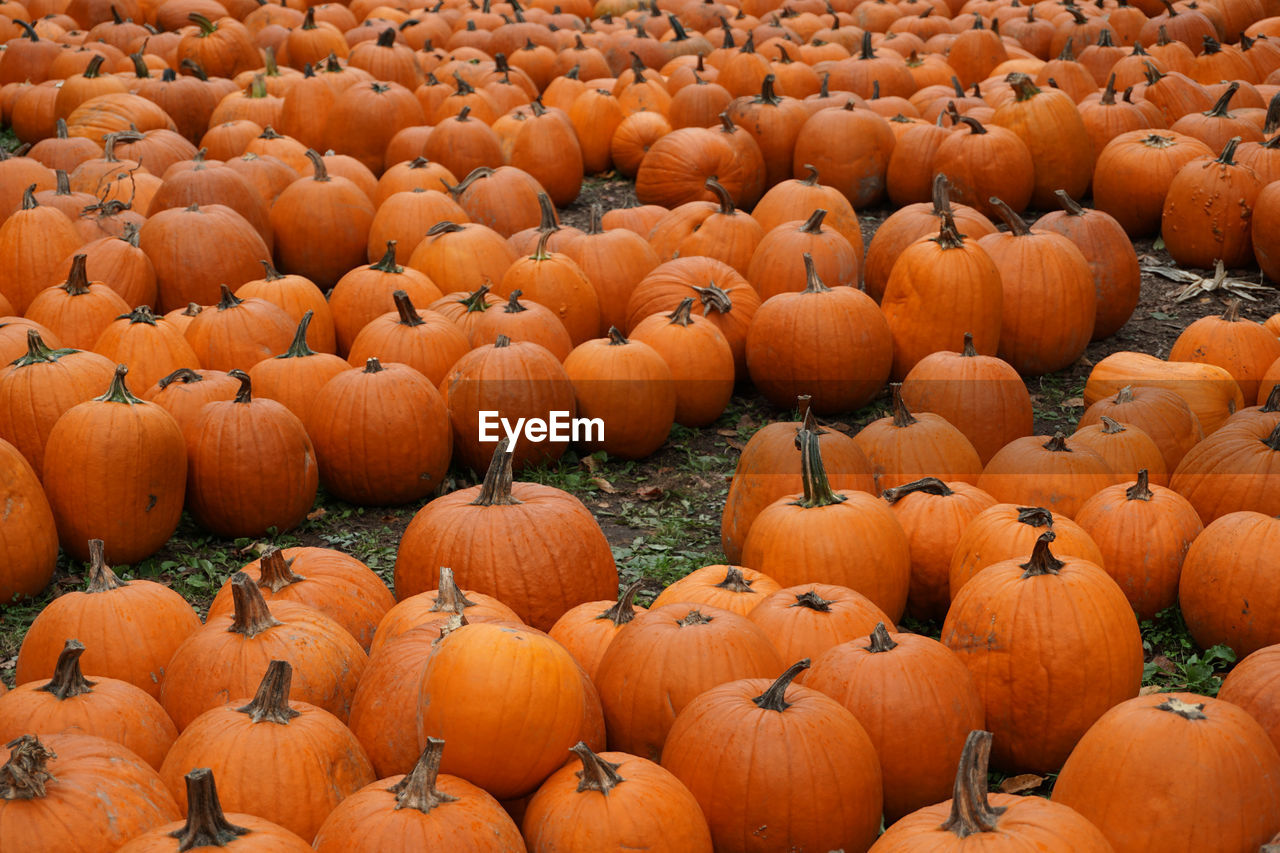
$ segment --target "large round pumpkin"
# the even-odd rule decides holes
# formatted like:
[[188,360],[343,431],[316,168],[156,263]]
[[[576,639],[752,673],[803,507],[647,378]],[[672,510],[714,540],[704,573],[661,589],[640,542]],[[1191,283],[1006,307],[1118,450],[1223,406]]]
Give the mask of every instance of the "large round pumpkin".
[[1209,523],[1191,545],[1184,560],[1179,583],[1178,599],[1189,631],[1199,645],[1206,648],[1219,644],[1228,645],[1241,657],[1280,641],[1280,625],[1274,617],[1276,592],[1268,568],[1280,537],[1280,519],[1249,510],[1226,514]]

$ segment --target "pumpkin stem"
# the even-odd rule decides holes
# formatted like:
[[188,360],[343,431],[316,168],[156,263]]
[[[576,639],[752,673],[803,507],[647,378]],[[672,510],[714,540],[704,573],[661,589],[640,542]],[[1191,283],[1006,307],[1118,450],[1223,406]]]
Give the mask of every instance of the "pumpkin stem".
[[554,232],[549,230],[542,230],[539,237],[534,252],[530,257],[530,260],[539,261],[551,260],[551,256],[548,252],[546,247],[549,240]]
[[550,198],[545,192],[539,191],[537,196],[540,212],[540,223],[538,227],[539,231],[545,233],[554,233],[562,228],[558,222],[555,208]]
[[132,394],[125,383],[125,378],[128,372],[128,367],[124,364],[118,364],[108,389],[103,395],[95,399],[96,401],[122,403],[130,405],[140,404],[144,402]]
[[743,594],[752,592],[751,586],[753,582],[746,579],[740,567],[732,565],[728,566],[725,579],[715,585],[716,588],[725,590],[730,592]]
[[933,215],[941,217],[951,209],[949,196],[950,181],[944,173],[939,172],[934,178],[932,188]]
[[381,372],[385,370],[377,357],[371,357],[366,360],[366,364],[363,373],[370,374]]
[[893,414],[893,425],[897,428],[906,428],[918,422],[911,414],[901,396],[902,383],[891,383],[891,394]]
[[753,702],[762,710],[782,712],[791,706],[785,700],[785,691],[799,674],[810,667],[811,662],[808,657],[793,664],[761,695],[753,698]]
[[232,843],[236,838],[248,834],[251,830],[230,823],[225,816],[218,798],[212,770],[208,768],[198,768],[185,775],[188,806],[187,823],[180,829],[173,832],[169,836],[179,840],[178,851],[183,852],[204,847],[223,847]]
[[1144,468],[1138,471],[1136,483],[1125,491],[1127,500],[1136,500],[1151,501],[1153,494],[1149,487],[1148,469]]
[[1066,435],[1060,431],[1057,431],[1048,442],[1043,445],[1043,448],[1052,452],[1072,452],[1066,443]]
[[1100,103],[1105,106],[1111,106],[1115,104],[1115,88],[1116,74],[1111,73],[1100,98]]
[[818,612],[829,613],[834,602],[823,598],[817,593],[815,589],[811,589],[803,593],[796,595],[796,601],[788,606],[791,607],[801,607]]
[[167,387],[174,382],[181,382],[185,385],[197,382],[204,381],[204,377],[195,371],[189,368],[179,368],[161,379],[158,383],[161,390]]
[[227,374],[241,383],[233,402],[237,403],[252,403],[252,394],[251,381],[247,373],[238,369],[233,369]]
[[1071,216],[1084,216],[1086,213],[1085,209],[1077,202],[1064,190],[1059,189],[1054,192],[1062,209]]
[[990,732],[974,730],[968,736],[961,755],[954,785],[951,811],[948,819],[940,828],[960,838],[996,830],[999,816],[1004,813],[1006,807],[992,806],[989,801],[987,791],[987,774],[992,736]]
[[[396,248],[398,240],[388,240],[386,244],[386,250],[383,255],[377,263],[370,265],[369,269],[387,273],[398,274],[403,273],[403,268],[396,263]],[[428,235],[435,236],[430,234],[428,231]],[[442,225],[446,223],[439,223]]]
[[503,438],[498,441],[489,467],[482,484],[480,493],[471,505],[476,506],[497,506],[516,505],[522,503],[511,494],[513,481],[512,454],[508,451],[509,439]]
[[448,567],[440,567],[435,601],[431,609],[432,612],[447,612],[462,613],[466,607],[474,606],[475,602],[469,600],[458,586],[452,568]]
[[876,653],[881,653],[890,651],[900,645],[890,637],[885,625],[883,622],[878,622],[870,635],[869,645],[866,647],[869,652]]
[[698,625],[708,624],[713,621],[714,617],[706,616],[699,610],[695,608],[690,610],[683,619],[677,620],[677,624],[681,627],[690,627]]
[[89,693],[95,682],[85,679],[78,661],[86,648],[78,639],[67,639],[57,661],[53,677],[48,683],[35,689],[51,694],[60,700]]
[[978,354],[973,342],[973,335],[967,332],[964,334],[963,343],[962,356],[971,358],[977,356]]
[[593,236],[603,233],[602,221],[603,209],[600,204],[591,204],[589,212],[589,220],[586,234]]
[[1016,236],[1027,236],[1031,233],[1028,225],[1007,203],[997,197],[993,196],[989,198],[989,202],[997,211],[1001,218],[1008,226],[1012,234]]
[[1226,322],[1236,323],[1240,321],[1239,312],[1241,305],[1241,301],[1238,297],[1229,300],[1224,311],[1220,319]]
[[511,314],[517,314],[530,310],[519,303],[519,297],[523,295],[522,290],[516,289],[510,295],[508,301],[504,307],[504,313]]
[[1234,165],[1234,156],[1237,148],[1241,141],[1241,137],[1235,136],[1230,139],[1225,145],[1221,153],[1215,162],[1224,166],[1230,166]]
[[268,259],[260,259],[259,262],[264,268],[264,280],[268,282],[280,280],[285,276],[279,272]]
[[796,434],[801,453],[803,492],[801,499],[792,503],[805,508],[816,508],[844,502],[848,499],[832,490],[826,475],[821,457],[819,437],[816,433],[807,429],[802,429]]
[[21,210],[30,210],[40,206],[34,196],[36,188],[36,184],[30,184],[23,193]]
[[269,589],[274,595],[291,584],[306,580],[304,576],[295,575],[291,569],[292,560],[286,560],[282,549],[275,547],[271,547],[260,557],[260,575],[257,587]]
[[1263,443],[1273,451],[1280,451],[1280,423],[1278,423],[1267,439],[1265,439]]
[[1126,385],[1121,388],[1114,399],[1114,403],[1118,404],[1131,403],[1134,399],[1134,388],[1130,385]]
[[403,290],[396,290],[393,294],[393,300],[399,316],[398,324],[408,327],[414,327],[424,325],[424,321],[413,304],[407,292]]
[[1175,697],[1171,697],[1154,708],[1158,710],[1177,714],[1185,719],[1193,721],[1209,719],[1203,712],[1206,703],[1187,703]]
[[958,249],[964,247],[964,235],[959,233],[951,208],[948,206],[941,211],[941,223],[938,236],[932,239],[943,249]]
[[47,767],[47,763],[58,756],[40,742],[35,735],[27,734],[7,743],[10,753],[8,760],[0,769],[0,800],[27,800],[46,797],[45,783],[54,779]]
[[704,315],[712,311],[723,314],[727,314],[732,310],[733,304],[730,295],[725,291],[716,286],[714,282],[710,282],[706,288],[692,287],[698,295],[704,307]]
[[685,297],[668,317],[671,323],[686,327],[692,324],[692,313],[693,297]]
[[1228,106],[1230,101],[1239,89],[1239,81],[1233,81],[1209,110],[1203,113],[1206,117],[1219,118],[1230,118],[1232,117],[1228,110]]
[[292,718],[300,717],[300,712],[290,707],[288,700],[291,686],[292,668],[286,660],[272,660],[268,667],[253,699],[248,705],[235,709],[238,712],[248,715],[253,723],[270,722],[286,726]]
[[822,234],[821,226],[824,219],[828,212],[826,209],[817,208],[799,229],[801,233],[814,234]]
[[760,95],[755,98],[753,102],[773,106],[778,106],[781,102],[781,98],[774,93],[774,85],[777,77],[772,74],[767,74],[762,82]]
[[1260,408],[1260,412],[1265,413],[1271,413],[1280,412],[1280,383],[1273,385],[1266,399]]
[[147,305],[141,305],[126,314],[118,316],[116,319],[122,319],[127,318],[131,324],[143,323],[154,326],[156,325],[156,317]]
[[77,351],[69,348],[53,350],[45,344],[38,331],[34,329],[27,329],[28,350],[25,355],[13,362],[14,367],[24,367],[39,363],[50,363],[55,362],[63,356]]
[[955,492],[943,481],[934,477],[925,477],[901,486],[889,488],[882,491],[881,497],[892,505],[909,495],[918,492],[943,497],[951,496]]
[[595,618],[610,620],[617,628],[634,620],[636,613],[634,605],[634,600],[640,589],[645,585],[645,581],[641,579],[634,582],[624,589],[615,604],[600,614]]
[[308,331],[314,312],[309,309],[304,314],[298,324],[292,343],[287,350],[275,358],[292,358],[313,356],[317,354],[308,345],[306,339]]
[[325,182],[331,180],[328,174],[323,158],[319,152],[309,148],[304,154],[312,164],[314,171],[313,180],[321,182]]
[[823,283],[817,273],[815,265],[812,256],[808,251],[802,254],[806,273],[806,287],[803,293],[815,293],[830,292],[830,288]]
[[1053,523],[1053,517],[1051,511],[1045,508],[1039,507],[1018,507],[1018,512],[1017,521],[1028,526],[1040,528],[1041,527],[1052,529]]
[[1034,83],[1031,77],[1024,73],[1016,72],[1009,75],[1006,79],[1014,90],[1016,102],[1021,102],[1026,101],[1038,95],[1041,91]]
[[[1280,129],[1280,93],[1278,93],[1270,99],[1264,121],[1264,135],[1271,137]],[[1274,138],[1269,140],[1267,144],[1276,143]]]
[[281,624],[271,613],[258,587],[248,575],[242,571],[237,571],[230,580],[234,607],[233,621],[227,632],[243,634],[246,638],[251,639],[264,631]]
[[805,186],[817,186],[819,179],[819,171],[813,164],[803,164],[803,167],[808,173],[805,178],[801,180],[801,184]]
[[628,345],[630,342],[616,326],[611,326],[607,334],[609,341],[609,346],[619,346]]
[[735,215],[736,211],[731,197],[727,189],[716,180],[715,177],[708,177],[703,185],[708,189],[710,189],[719,197],[720,210],[720,214],[730,216]]
[[219,311],[227,310],[235,307],[241,304],[243,300],[237,297],[226,284],[221,284],[220,287],[221,296],[217,307]]
[[1027,563],[1020,566],[1024,569],[1023,578],[1059,573],[1065,564],[1051,553],[1049,545],[1057,537],[1053,530],[1049,530],[1039,536],[1034,547],[1031,557]]
[[598,792],[607,796],[612,789],[626,780],[617,773],[619,764],[606,761],[594,752],[584,743],[580,741],[569,750],[581,760],[583,767],[576,774],[580,781],[576,790],[580,793],[588,791]]

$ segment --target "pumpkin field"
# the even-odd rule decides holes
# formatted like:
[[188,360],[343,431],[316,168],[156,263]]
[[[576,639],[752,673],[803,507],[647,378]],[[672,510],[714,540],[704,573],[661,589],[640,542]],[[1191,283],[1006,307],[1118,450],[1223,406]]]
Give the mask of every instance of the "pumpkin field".
[[0,0],[0,853],[475,851],[479,853],[914,853],[1041,850],[1050,853],[1279,853],[1280,814],[1280,0],[308,0]]

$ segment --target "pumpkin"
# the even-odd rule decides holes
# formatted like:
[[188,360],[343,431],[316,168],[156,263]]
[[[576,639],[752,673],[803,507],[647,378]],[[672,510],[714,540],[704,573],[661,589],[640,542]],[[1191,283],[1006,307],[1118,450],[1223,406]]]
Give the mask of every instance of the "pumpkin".
[[916,810],[898,821],[870,848],[873,853],[947,853],[975,848],[974,839],[992,853],[1010,853],[1030,846],[1067,848],[1080,853],[1108,853],[1113,850],[1107,839],[1091,822],[1069,807],[1034,796],[988,793],[988,764],[992,740],[991,732],[974,730],[966,738],[956,773],[952,800]]
[[871,422],[861,429],[854,439],[871,464],[878,492],[917,480],[927,472],[934,472],[946,478],[971,483],[976,481],[982,469],[982,464],[973,446],[963,434],[939,415],[922,412],[914,416],[902,400],[900,383],[891,386],[892,408],[891,414]]
[[[740,677],[766,677],[783,669],[779,655],[761,629],[740,615],[714,607],[672,604],[642,612],[618,633],[603,654],[595,680],[604,709],[610,744],[614,749],[655,760],[661,756],[667,733],[679,712],[700,693],[712,687]],[[662,665],[640,665],[644,661],[662,661]]]
[[1171,478],[1170,486],[1190,501],[1206,524],[1229,513],[1247,510],[1280,515],[1280,502],[1270,481],[1280,462],[1280,424],[1264,418],[1253,418],[1235,425],[1226,426],[1200,443],[1185,455]]
[[[125,385],[127,367],[119,365],[105,394],[68,409],[49,432],[43,481],[65,551],[81,560],[89,555],[84,543],[91,538],[106,538],[109,559],[122,562],[137,562],[158,550],[175,531],[181,514],[186,475],[186,451],[180,426],[163,408],[135,397]],[[145,445],[149,452],[140,458],[133,450]]]
[[[368,650],[379,621],[394,605],[395,601],[383,582],[366,565],[355,558],[334,549],[311,547],[296,547],[284,549],[270,548],[258,559],[240,568],[256,582],[265,600],[290,600],[313,606],[342,625]],[[228,583],[221,588],[209,606],[209,614],[217,617],[233,610],[232,586]]]
[[441,566],[439,572],[439,589],[407,595],[387,612],[379,623],[370,649],[375,652],[414,628],[445,623],[456,613],[461,613],[469,621],[500,621],[522,624],[519,616],[509,607],[491,596],[471,590],[461,590],[454,581],[452,568]]
[[[1029,560],[1017,558],[989,566],[960,588],[943,625],[942,642],[958,655],[974,677],[986,711],[986,726],[997,734],[996,765],[1007,771],[1045,773],[1060,767],[1082,735],[1111,707],[1137,694],[1142,677],[1143,649],[1136,619],[1120,587],[1097,564],[1075,557],[1058,558],[1050,551],[1053,533],[1041,534]],[[1048,701],[1048,696],[1065,692],[1074,698],[1065,707]],[[1026,624],[1054,624],[1053,632],[1026,631]],[[1054,649],[1071,649],[1067,656]]]
[[[616,569],[607,543],[591,515],[578,500],[557,489],[529,483],[512,484],[511,462],[504,439],[500,440],[482,485],[448,494],[428,504],[412,520],[400,542],[395,569],[395,589],[400,600],[436,586],[437,568],[450,565],[464,586],[497,597],[535,627],[550,628],[570,607],[610,595],[617,585]],[[533,536],[544,545],[537,550],[528,548]]]
[[0,578],[0,602],[10,602],[16,598],[40,593],[52,578],[57,558],[57,532],[53,514],[35,471],[17,449],[6,441],[0,440],[0,484],[0,496],[8,511],[5,524],[0,534],[0,559],[5,568]]
[[610,329],[608,337],[586,341],[574,349],[564,363],[564,369],[574,388],[580,422],[587,421],[587,432],[577,443],[588,451],[604,450],[611,456],[626,459],[641,459],[657,451],[665,442],[673,424],[676,408],[676,393],[670,368],[657,351],[644,342],[628,340],[616,327]]
[[998,108],[992,120],[996,124],[1014,131],[1027,145],[1034,163],[1035,182],[1030,204],[1037,209],[1047,209],[1054,201],[1053,192],[1061,188],[1074,198],[1084,195],[1092,180],[1095,158],[1092,142],[1072,98],[1060,90],[1038,88],[1026,74],[1014,73],[1008,80],[1015,94],[1013,100]]
[[726,188],[737,203],[744,203],[747,199],[746,181],[752,178],[742,156],[725,135],[706,128],[683,128],[672,131],[653,143],[641,161],[636,173],[636,197],[643,204],[673,208],[693,201],[714,201],[715,195],[706,185],[706,179],[713,177]]
[[570,750],[581,764],[578,771],[572,761],[548,778],[529,801],[523,820],[524,834],[534,851],[585,846],[600,847],[640,847],[660,853],[711,853],[712,839],[698,801],[673,774],[654,762],[621,752],[594,753],[585,743],[578,743]]
[[72,261],[67,278],[62,284],[45,288],[32,299],[26,310],[26,318],[51,330],[70,348],[91,349],[107,326],[118,316],[129,312],[129,305],[116,291],[101,281],[90,282],[85,271],[86,255],[78,253]]
[[802,659],[773,681],[755,676],[715,686],[686,705],[678,715],[663,750],[662,765],[686,785],[703,808],[717,850],[730,852],[766,849],[867,849],[878,833],[882,808],[881,772],[873,743],[854,715],[830,697],[808,687],[791,683],[810,663]]
[[[532,629],[481,623],[462,626],[447,633],[427,661],[421,677],[417,723],[418,739],[424,745],[439,736],[457,748],[441,762],[441,770],[451,769],[501,799],[511,799],[531,793],[562,764],[564,752],[580,740],[600,747],[604,734],[597,692],[570,654],[555,641]],[[471,712],[474,707],[490,707],[497,712],[481,717]],[[517,704],[505,700],[516,694],[527,698]]]
[[884,613],[864,596],[847,588],[826,584],[802,584],[777,591],[758,602],[747,617],[765,632],[784,659],[800,656],[816,660],[830,648],[869,633],[876,623],[893,624]]
[[1219,259],[1227,267],[1234,268],[1250,264],[1253,254],[1249,213],[1263,185],[1252,169],[1234,162],[1234,155],[1240,137],[1232,137],[1216,158],[1202,157],[1189,162],[1181,168],[1170,183],[1162,211],[1161,228],[1169,253],[1178,264],[1209,269]]
[[774,89],[775,75],[768,73],[761,82],[758,95],[754,97],[744,95],[732,101],[726,111],[732,121],[745,130],[755,139],[763,155],[766,170],[765,187],[769,188],[788,178],[793,173],[793,160],[802,128],[809,118],[809,112],[798,99],[777,94]]
[[5,219],[0,227],[0,284],[0,292],[18,313],[24,314],[32,301],[41,290],[57,283],[63,259],[79,248],[83,241],[65,214],[53,207],[38,204],[33,196],[38,184],[30,184],[24,193],[20,208]]
[[807,274],[802,264],[796,264],[795,259],[807,253],[813,257],[820,278],[839,286],[856,286],[859,279],[860,258],[843,234],[822,226],[827,210],[818,207],[807,220],[785,223],[771,230],[757,245],[747,272],[747,278],[763,299],[785,292],[801,292],[807,286]]
[[995,197],[1003,199],[1015,210],[1026,209],[1036,189],[1035,162],[1028,142],[1015,131],[992,122],[984,124],[974,115],[952,115],[955,128],[939,145],[932,159],[932,170],[935,175],[946,175],[950,181],[953,195],[956,200],[972,207],[982,215],[995,215],[996,209],[988,199]]
[[803,292],[778,294],[759,308],[748,330],[746,346],[747,366],[755,385],[776,405],[783,405],[798,393],[809,394],[815,412],[827,414],[852,410],[864,405],[879,391],[888,375],[892,356],[891,331],[871,299],[853,288],[828,288],[819,278],[811,254],[803,253],[808,284]]
[[1262,401],[1259,397],[1260,380],[1267,370],[1280,356],[1280,340],[1261,324],[1239,316],[1240,299],[1232,299],[1221,316],[1204,317],[1188,325],[1179,335],[1169,352],[1169,360],[1210,364],[1223,368],[1236,380],[1246,402]]
[[93,350],[105,356],[114,363],[130,364],[138,386],[149,388],[165,376],[180,368],[199,368],[199,360],[183,334],[165,319],[156,317],[145,304],[116,317],[106,326],[93,345]]
[[[602,218],[618,211],[602,214],[599,205],[592,205],[586,231],[567,240],[560,250],[578,265],[596,290],[600,313],[601,323],[598,333],[604,334],[610,326],[624,327],[627,317],[626,309],[631,293],[642,279],[661,262],[646,238],[627,229],[603,230]],[[650,229],[646,228],[643,233],[647,235]]]
[[[1253,851],[1272,837],[1280,803],[1280,756],[1259,724],[1232,703],[1184,692],[1156,694],[1132,699],[1115,706],[1086,733],[1059,774],[1051,800],[1071,807],[1098,826],[1117,852],[1145,849],[1154,844]],[[1164,817],[1155,823],[1110,807],[1118,791],[1149,790],[1151,807]],[[1197,811],[1209,807],[1222,818],[1210,827],[1197,820]],[[1116,762],[1116,748],[1121,742],[1130,761]]]
[[1083,502],[1100,490],[1115,483],[1118,476],[1104,457],[1080,442],[1056,432],[1054,436],[1036,436],[1017,439],[998,452],[987,464],[977,482],[977,486],[1001,501],[1041,506],[1072,517]]
[[801,396],[802,423],[780,421],[765,426],[754,433],[740,455],[729,488],[721,523],[721,544],[726,557],[732,562],[740,561],[743,542],[752,524],[761,511],[778,499],[795,493],[803,488],[801,459],[795,452],[795,443],[799,430],[803,428],[815,433],[822,447],[825,467],[829,469],[829,481],[836,489],[854,489],[869,492],[874,491],[874,480],[866,457],[849,436],[833,430],[825,430],[818,426],[809,407],[809,398]]
[[840,109],[821,110],[808,117],[801,126],[792,157],[792,175],[800,175],[811,165],[820,171],[826,184],[839,190],[856,210],[874,206],[883,200],[885,193],[885,176],[895,141],[890,125],[884,118],[867,109],[855,109],[851,99]]
[[285,351],[294,334],[296,324],[285,311],[267,300],[256,297],[244,299],[237,296],[225,285],[220,285],[221,297],[214,310],[202,311],[186,328],[185,337],[202,364],[210,369],[225,370],[252,368],[257,363]]
[[259,233],[238,213],[221,204],[199,205],[193,204],[185,208],[171,208],[149,217],[139,230],[139,245],[154,265],[158,291],[158,311],[168,312],[194,302],[199,305],[217,304],[221,285],[233,291],[243,284],[258,277],[261,261],[269,258],[271,254]]
[[707,179],[706,186],[718,196],[717,202],[692,201],[674,208],[655,223],[648,240],[663,261],[688,256],[704,256],[721,260],[745,277],[752,257],[764,235],[763,229],[753,217],[736,209],[727,189],[713,177]]
[[0,438],[12,444],[28,462],[39,478],[43,473],[48,436],[62,415],[77,404],[90,400],[114,374],[114,365],[100,354],[61,347],[51,348],[34,325],[19,328],[26,342],[26,353],[0,369],[0,410],[5,414],[0,420]]
[[265,276],[261,279],[245,283],[235,293],[241,299],[255,297],[264,299],[283,309],[295,323],[300,322],[309,310],[312,315],[312,321],[308,331],[307,343],[320,352],[331,353],[336,352],[336,336],[334,316],[327,300],[315,283],[302,276],[281,274],[269,262],[263,261]]
[[486,284],[491,286],[503,280],[505,272],[517,259],[504,238],[492,229],[478,223],[459,224],[445,220],[430,228],[415,249],[406,267],[422,272],[444,292],[472,291]]
[[1274,744],[1280,741],[1280,729],[1277,725],[1276,676],[1276,657],[1280,647],[1272,645],[1255,651],[1236,664],[1223,680],[1217,698],[1242,708],[1264,728]]
[[314,351],[307,344],[308,331],[314,315],[309,308],[299,322],[291,345],[282,354],[258,362],[249,369],[248,376],[259,397],[276,401],[292,412],[305,427],[316,395],[328,380],[348,369],[350,365],[340,357],[331,353]]
[[522,290],[513,290],[505,305],[490,312],[488,304],[475,320],[467,337],[472,348],[494,343],[501,334],[511,340],[532,342],[545,348],[562,361],[571,353],[573,346],[563,322],[551,310],[536,302],[531,301],[521,302]]
[[394,302],[394,292],[403,291],[417,304],[428,304],[444,296],[439,288],[427,275],[414,268],[400,265],[397,261],[397,242],[387,240],[385,254],[377,261],[368,266],[359,266],[343,275],[334,286],[329,296],[329,303],[335,322],[337,353],[342,356],[348,353],[358,333],[373,320],[397,308]]
[[[863,594],[896,621],[904,611],[910,578],[910,562],[907,537],[891,509],[864,491],[833,491],[825,474],[818,435],[805,428],[796,435],[801,455],[803,493],[779,499],[760,512],[751,525],[743,546],[741,563],[789,585],[807,582],[830,583],[848,587]],[[836,554],[861,553],[866,559],[851,563]]]
[[1100,566],[1105,563],[1101,550],[1084,529],[1071,519],[1061,514],[1057,515],[1042,507],[1022,507],[1012,504],[998,504],[979,513],[962,533],[951,557],[949,576],[950,596],[952,600],[966,582],[987,567],[996,563],[1030,555],[1039,536],[1048,531],[1056,533],[1055,548],[1059,554],[1076,556]]
[[646,608],[635,605],[634,599],[645,581],[641,580],[632,583],[619,594],[617,601],[599,601],[583,603],[565,612],[550,629],[549,635],[563,646],[572,654],[589,678],[594,680],[598,670],[599,662],[612,640],[621,629],[632,621],[639,612],[644,612]]
[[471,350],[466,335],[453,323],[432,311],[420,312],[405,291],[399,289],[393,294],[396,310],[375,318],[363,327],[352,342],[347,358],[352,366],[361,366],[370,358],[406,364],[416,369],[434,385],[438,385],[457,360]]
[[119,849],[129,853],[178,853],[191,849],[227,848],[238,853],[303,853],[313,848],[295,834],[271,822],[252,815],[239,813],[223,814],[212,772],[209,768],[195,768],[185,775],[187,807],[187,820],[169,823],[139,835]]
[[1212,150],[1198,139],[1170,131],[1135,130],[1121,134],[1111,141],[1099,154],[1094,174],[1093,190],[1095,207],[1115,218],[1132,239],[1147,236],[1160,232],[1163,207],[1171,182],[1184,165],[1200,157],[1213,157]]
[[1149,436],[1138,427],[1123,424],[1103,415],[1097,424],[1081,427],[1071,436],[1075,442],[1093,450],[1107,462],[1116,476],[1122,478],[1134,477],[1140,469],[1148,471],[1150,480],[1159,485],[1168,485],[1168,473],[1161,450]]
[[276,238],[274,254],[277,265],[288,272],[303,275],[323,290],[331,289],[345,274],[365,261],[369,233],[375,212],[372,202],[362,190],[347,178],[329,175],[324,159],[312,149],[306,153],[313,167],[313,174],[299,179],[282,192],[271,207],[270,222]]
[[[168,177],[153,197],[146,211],[148,216],[172,208],[184,208],[192,204],[222,204],[236,211],[258,231],[269,250],[273,244],[273,233],[268,221],[268,203],[246,178],[237,171],[223,168],[221,161],[206,161],[203,154],[196,152],[191,160],[182,161],[167,174],[162,168],[157,173]],[[116,151],[121,150],[118,137]]]
[[369,358],[364,368],[354,367],[333,377],[317,392],[306,427],[314,444],[322,483],[330,494],[343,500],[363,505],[393,505],[419,500],[437,489],[443,479],[452,450],[448,411],[439,392],[421,373],[407,365],[393,362],[383,366],[377,358]]
[[1178,596],[1188,629],[1197,644],[1205,648],[1218,644],[1229,645],[1240,658],[1280,641],[1280,633],[1270,615],[1271,588],[1266,585],[1266,567],[1280,529],[1280,520],[1261,513],[1248,510],[1229,513],[1211,521],[1191,545],[1183,564]]
[[518,829],[497,801],[481,788],[459,777],[439,773],[445,741],[429,737],[420,757],[408,774],[389,776],[362,788],[345,799],[332,811],[315,836],[314,849],[322,853],[379,853],[398,848],[405,851],[453,845],[460,845],[482,849],[487,846],[523,853],[525,845]]
[[752,215],[767,233],[780,225],[797,220],[804,220],[816,209],[828,210],[825,223],[844,236],[858,255],[862,255],[863,239],[857,215],[847,199],[837,189],[822,185],[819,170],[806,164],[807,177],[785,180],[769,189],[752,211]]
[[769,577],[751,569],[737,566],[711,565],[696,570],[674,582],[661,592],[652,603],[651,608],[672,604],[707,605],[746,616],[766,597],[782,588]]
[[53,676],[48,682],[34,681],[23,684],[0,696],[0,736],[6,743],[30,731],[53,733],[73,731],[105,738],[125,746],[158,771],[177,734],[177,730],[158,702],[141,688],[119,679],[98,677],[91,681],[84,677],[79,662],[86,647],[77,640],[68,638],[59,656]]
[[[306,702],[289,702],[293,667],[285,660],[271,660],[252,699],[237,708],[240,696],[228,704],[207,710],[184,728],[166,757],[160,774],[180,807],[187,807],[184,770],[206,766],[225,780],[220,796],[226,807],[267,819],[305,838],[312,838],[325,818],[342,799],[375,780],[373,768],[355,736],[332,714]],[[291,796],[290,781],[311,779],[314,795],[301,799]]]
[[532,255],[514,261],[496,283],[494,293],[499,296],[508,296],[517,289],[529,298],[551,309],[563,323],[574,345],[579,346],[594,337],[600,324],[600,312],[597,294],[586,276],[574,261],[560,252],[547,252],[547,243],[550,233],[543,233]]
[[115,850],[134,837],[177,818],[181,813],[156,773],[144,760],[122,745],[100,737],[77,732],[28,734],[9,741],[5,763],[0,766],[0,843],[13,850],[70,849],[104,853]]
[[1099,400],[1116,394],[1126,386],[1149,386],[1167,389],[1181,396],[1198,419],[1205,435],[1213,434],[1232,413],[1246,405],[1238,384],[1226,370],[1213,365],[1184,362],[1166,362],[1149,355],[1131,352],[1116,352],[1099,361],[1091,371],[1083,395],[1086,406],[1091,406]]
[[1280,207],[1276,202],[1280,192],[1267,185],[1258,195],[1254,203],[1251,230],[1256,261],[1266,275],[1274,280],[1280,276],[1280,252],[1272,236],[1275,232],[1275,225]]
[[882,621],[866,634],[834,646],[817,657],[801,683],[840,702],[860,721],[875,747],[882,768],[886,825],[895,823],[901,817],[944,797],[968,732],[983,725],[983,707],[974,679],[957,656],[937,641],[917,634],[890,633]]
[[234,613],[208,619],[204,627],[192,634],[173,652],[159,699],[181,732],[204,712],[255,691],[271,660],[284,660],[292,664],[294,677],[290,697],[322,708],[345,721],[349,713],[351,698],[368,658],[354,638],[336,622],[308,605],[283,600],[267,605],[254,581],[241,571],[232,576]]

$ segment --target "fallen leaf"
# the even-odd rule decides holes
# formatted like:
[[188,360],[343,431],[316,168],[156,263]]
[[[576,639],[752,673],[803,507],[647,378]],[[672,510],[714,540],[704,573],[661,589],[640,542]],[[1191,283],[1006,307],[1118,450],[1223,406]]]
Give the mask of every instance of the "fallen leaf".
[[581,464],[590,472],[594,473],[598,468],[598,462],[594,456],[589,455],[581,459]]
[[1006,794],[1017,794],[1037,789],[1044,781],[1044,777],[1032,774],[1023,774],[1004,779],[999,785],[999,790]]
[[590,480],[603,492],[610,494],[616,494],[617,490],[608,480],[602,477],[594,477]]
[[1165,673],[1172,674],[1176,673],[1177,669],[1176,665],[1164,655],[1155,655],[1150,662]]
[[729,439],[726,443],[728,446],[741,452],[745,450],[745,444],[739,441],[733,439]]
[[757,422],[747,414],[743,414],[738,420],[737,425],[737,430],[749,430],[757,426]]
[[1139,692],[1139,696],[1147,696],[1162,692],[1161,687],[1157,685],[1142,686]]
[[307,514],[306,519],[310,521],[319,520],[327,515],[327,509],[320,507]]
[[1083,398],[1078,396],[1069,398],[1063,400],[1061,404],[1064,407],[1084,407],[1084,402]]
[[650,501],[657,500],[663,497],[665,491],[657,486],[649,485],[637,488],[636,493],[637,497],[644,501]]
[[729,437],[736,437],[739,430],[723,428],[715,430],[718,435]]

